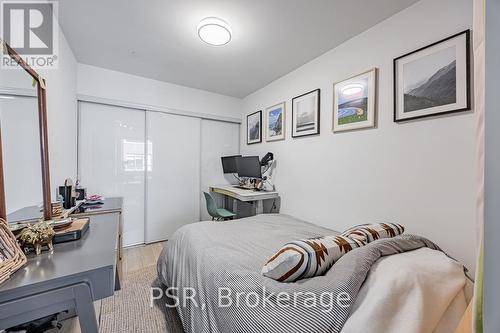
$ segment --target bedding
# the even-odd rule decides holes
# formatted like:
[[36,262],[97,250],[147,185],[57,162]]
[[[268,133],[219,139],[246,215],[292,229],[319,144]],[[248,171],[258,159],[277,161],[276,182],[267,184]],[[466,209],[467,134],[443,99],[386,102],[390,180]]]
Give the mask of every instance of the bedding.
[[[296,239],[312,238],[339,233],[284,215],[267,214],[223,223],[202,222],[189,225],[179,229],[165,247],[158,261],[158,271],[160,279],[165,286],[174,288],[177,296],[189,290],[189,300],[177,308],[185,332],[340,332],[348,319],[351,312],[361,314],[371,310],[369,306],[357,306],[363,300],[357,296],[371,268],[380,257],[422,248],[439,249],[436,245],[421,237],[406,235],[376,241],[346,254],[324,275],[291,283],[283,283],[261,276],[260,271],[265,261],[283,244]],[[460,265],[455,262],[455,274],[460,275],[464,283],[465,279]],[[371,323],[358,320],[355,324],[370,327]],[[410,264],[410,273],[418,277],[419,271],[412,269]],[[455,290],[446,290],[449,299]],[[440,275],[438,279],[446,280],[449,275]],[[421,332],[417,330],[404,330],[408,333]],[[385,279],[390,282],[393,277],[386,275]],[[387,329],[383,332],[399,332]],[[281,295],[290,296],[284,299]]]
[[343,328],[341,333],[354,333],[365,332],[369,322],[370,333],[397,333],[401,332],[410,333],[430,332],[439,333],[453,333],[468,305],[470,298],[466,291],[470,286],[464,275],[463,268],[459,263],[447,257],[444,253],[426,248],[422,248],[417,250],[382,258],[373,265],[359,293],[350,315]]
[[389,238],[394,237],[398,235],[403,234],[405,229],[403,225],[395,223],[377,223],[375,224],[368,224],[356,226],[347,230],[342,233],[342,236],[348,237],[354,239],[367,243],[383,238]]
[[262,269],[262,274],[265,276],[281,282],[293,282],[302,279],[322,275],[341,257],[348,252],[354,249],[364,245],[364,243],[356,239],[337,235],[335,236],[327,236],[293,241],[286,244],[277,251],[266,263]]

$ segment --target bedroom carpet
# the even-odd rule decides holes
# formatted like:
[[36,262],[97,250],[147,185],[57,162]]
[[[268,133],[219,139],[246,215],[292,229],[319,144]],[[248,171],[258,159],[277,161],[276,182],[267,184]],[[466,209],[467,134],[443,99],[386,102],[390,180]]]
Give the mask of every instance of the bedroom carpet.
[[151,265],[129,274],[122,284],[122,289],[116,293],[114,297],[107,298],[102,301],[100,321],[100,332],[105,333],[128,332],[155,332],[184,333],[181,322],[175,309],[167,309],[164,305],[164,301],[159,300],[150,308],[150,287],[159,287],[159,282],[157,278],[156,265]]

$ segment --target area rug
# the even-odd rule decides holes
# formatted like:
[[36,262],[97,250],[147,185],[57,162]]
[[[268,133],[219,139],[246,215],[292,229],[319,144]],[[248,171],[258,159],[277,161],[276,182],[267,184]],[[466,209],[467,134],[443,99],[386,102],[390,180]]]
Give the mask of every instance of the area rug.
[[153,307],[150,306],[150,287],[160,287],[156,271],[156,266],[152,265],[132,273],[129,273],[122,283],[122,289],[113,296],[103,300],[101,305],[100,328],[100,333],[135,332],[155,332],[184,333],[181,322],[175,309],[165,308],[165,300],[159,300],[154,303]]

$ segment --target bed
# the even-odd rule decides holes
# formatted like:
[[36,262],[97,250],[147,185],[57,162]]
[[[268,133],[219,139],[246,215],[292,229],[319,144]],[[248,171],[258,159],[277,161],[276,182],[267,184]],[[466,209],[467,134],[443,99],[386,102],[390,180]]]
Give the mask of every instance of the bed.
[[[181,298],[183,292],[190,299],[176,307],[185,332],[368,332],[381,332],[430,332],[443,333],[453,332],[469,302],[471,285],[464,273],[463,266],[448,257],[431,242],[416,236],[401,236],[388,240],[380,240],[345,254],[325,275],[290,283],[281,283],[261,275],[262,266],[280,247],[289,241],[335,234],[339,233],[283,214],[265,214],[243,219],[219,223],[203,222],[188,225],[179,229],[167,243],[158,260],[158,275],[164,286],[170,287],[169,292]],[[325,292],[337,296],[347,289],[351,299],[344,305],[338,298],[320,299]],[[288,300],[277,299],[279,294],[294,295]]]

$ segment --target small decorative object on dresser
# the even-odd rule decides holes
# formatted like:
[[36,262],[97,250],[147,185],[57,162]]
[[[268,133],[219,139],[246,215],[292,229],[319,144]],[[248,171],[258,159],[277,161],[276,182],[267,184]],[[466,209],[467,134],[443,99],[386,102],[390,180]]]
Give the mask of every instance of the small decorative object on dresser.
[[262,142],[262,111],[258,111],[247,116],[247,144],[253,144]]
[[316,89],[292,99],[292,138],[320,134],[320,89]]
[[394,59],[394,121],[396,122],[462,111],[470,110],[470,31],[468,30],[455,35],[420,49]]
[[29,225],[24,229],[22,231],[19,237],[20,241],[22,242],[22,246],[26,249],[33,248],[35,249],[36,255],[40,255],[42,250],[42,246],[47,246],[50,251],[54,251],[53,250],[52,240],[55,234],[53,229],[48,222],[42,221],[33,225]]
[[371,70],[345,80],[334,84],[333,122],[333,132],[337,132],[346,131],[364,128],[370,128],[375,126],[376,118],[376,103],[377,81],[377,68]]
[[267,120],[266,128],[267,126],[266,135],[266,141],[274,141],[281,140],[285,139],[285,128],[286,106],[286,102],[283,102],[267,108],[265,114],[266,112],[266,122]]
[[86,193],[86,188],[77,188],[75,189],[76,193],[76,200],[80,201],[81,200],[85,200],[87,192]]
[[53,218],[57,218],[62,216],[64,212],[63,205],[61,201],[55,201],[51,203],[52,210],[52,214]]
[[0,218],[0,284],[6,281],[12,274],[23,266],[27,262],[27,258],[21,249],[15,237],[12,233],[7,225],[7,222],[2,218]]

